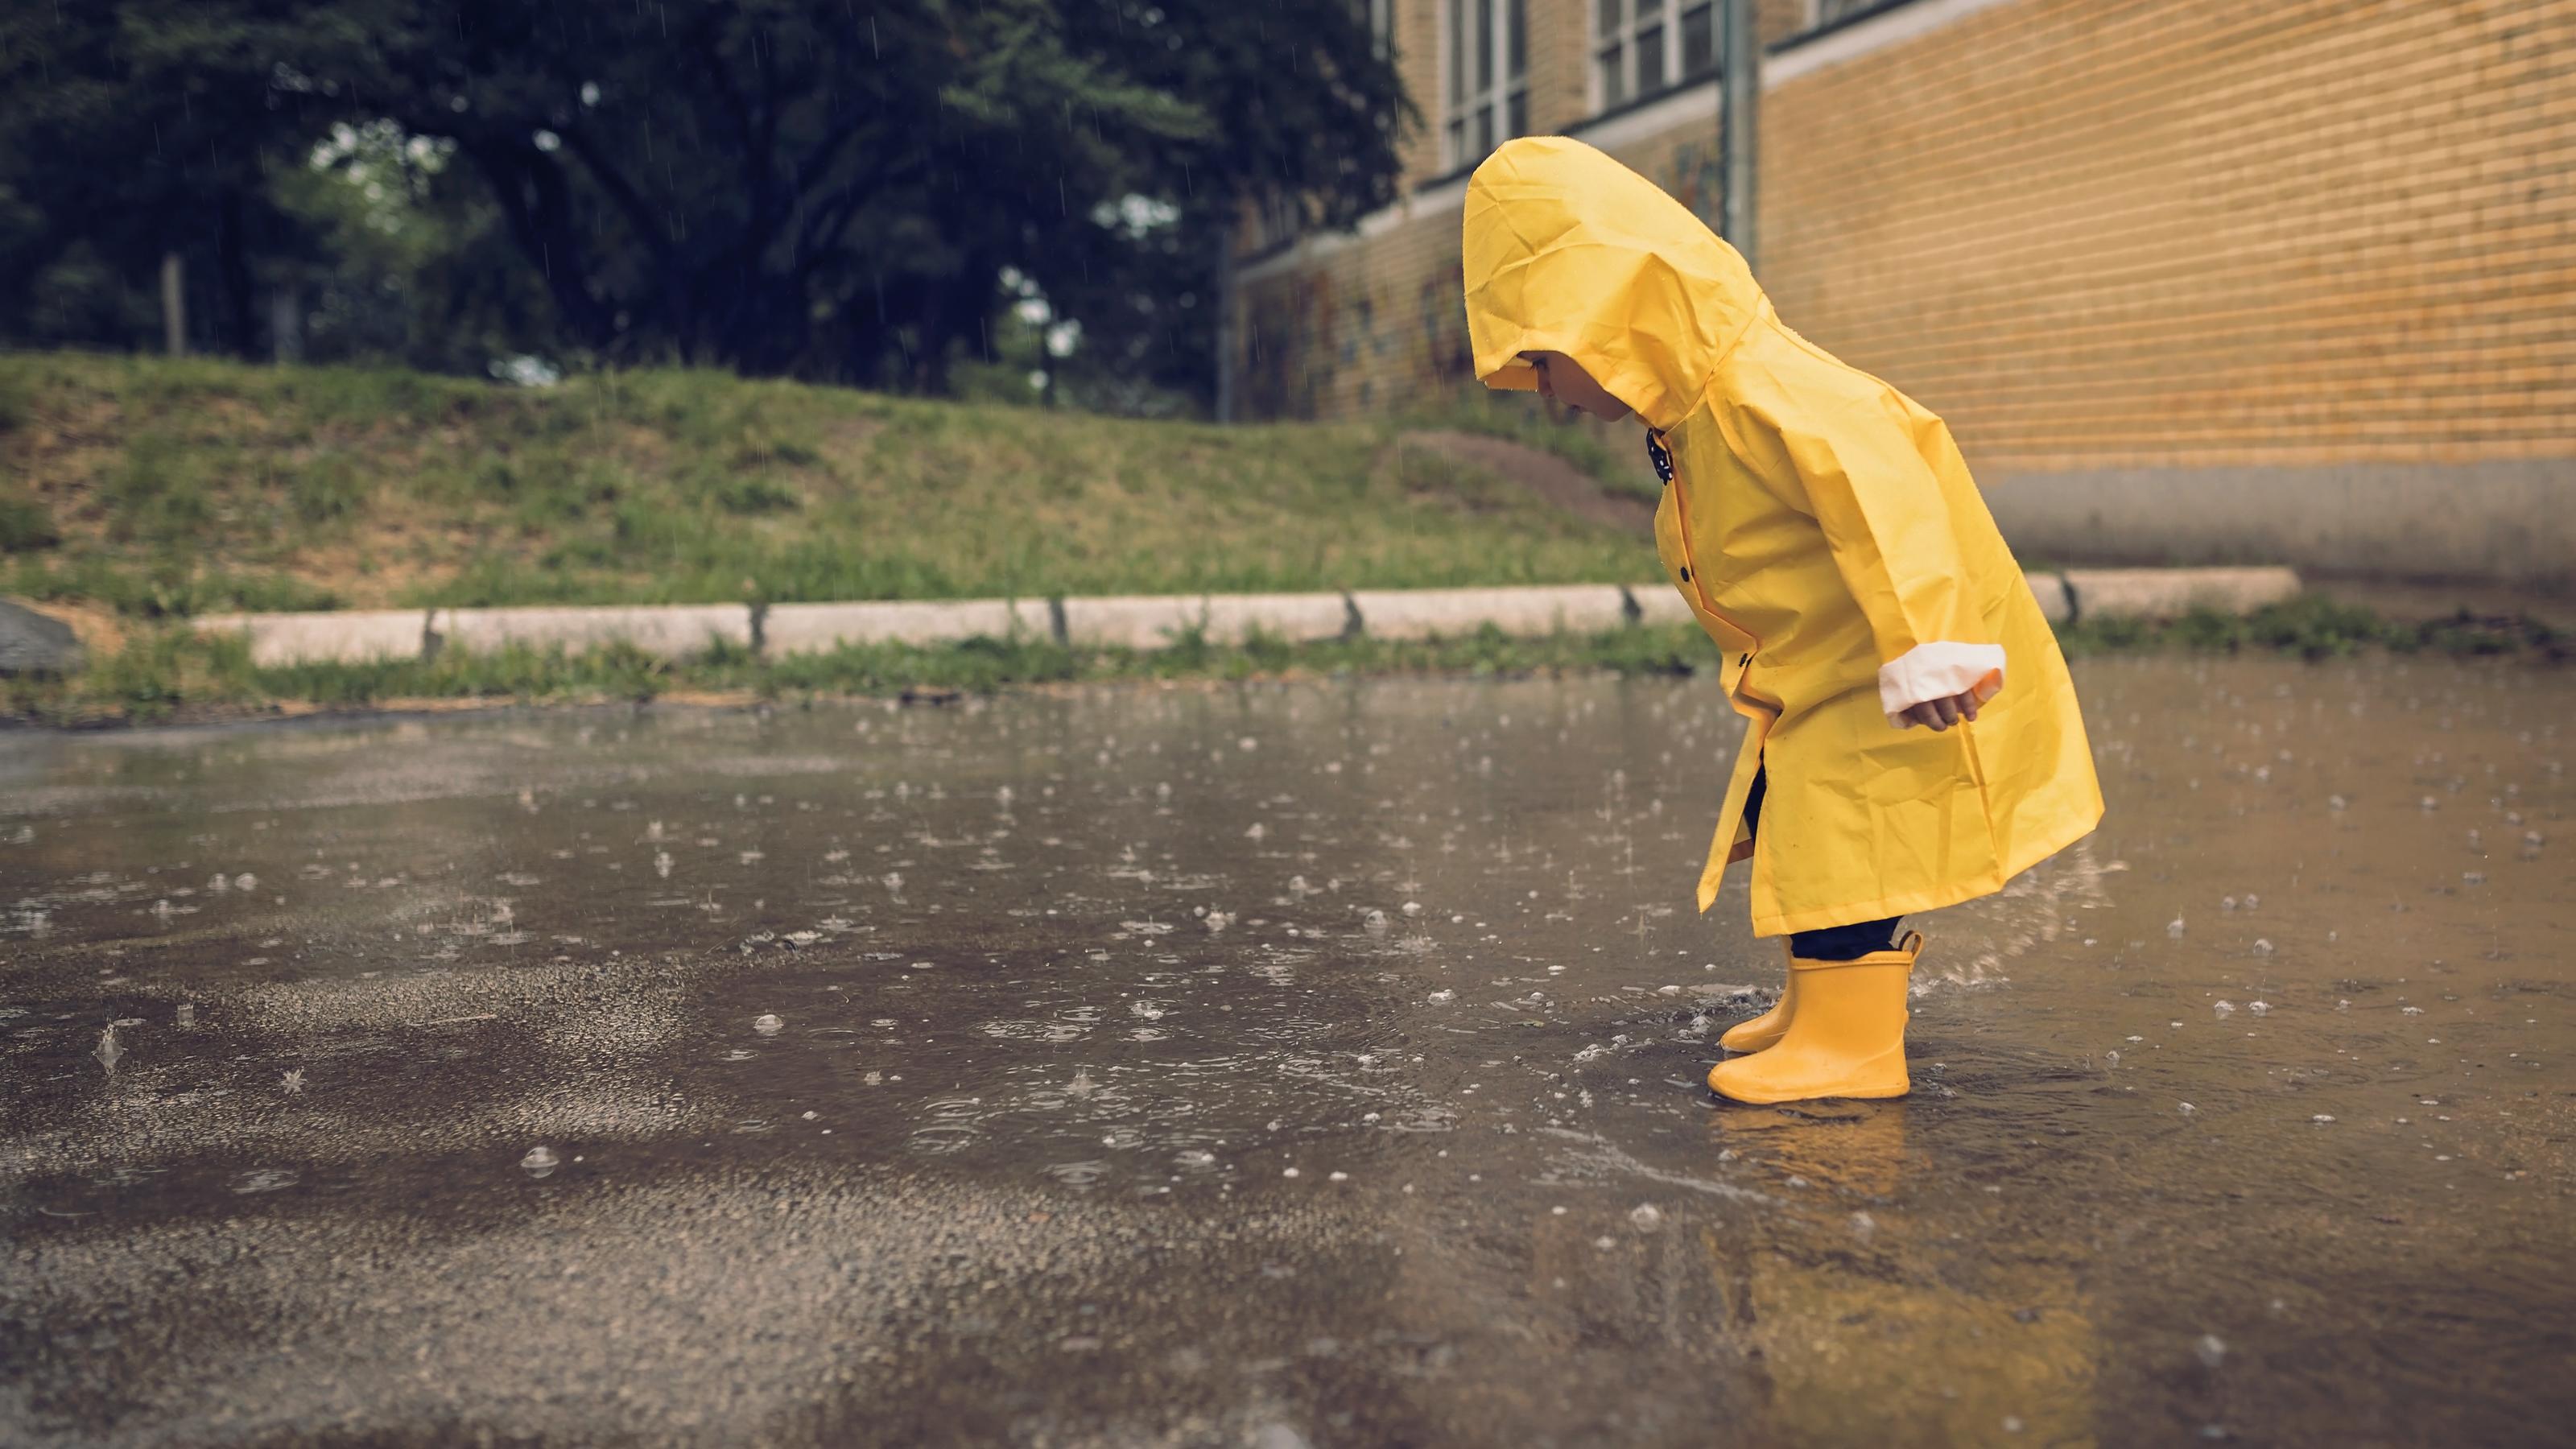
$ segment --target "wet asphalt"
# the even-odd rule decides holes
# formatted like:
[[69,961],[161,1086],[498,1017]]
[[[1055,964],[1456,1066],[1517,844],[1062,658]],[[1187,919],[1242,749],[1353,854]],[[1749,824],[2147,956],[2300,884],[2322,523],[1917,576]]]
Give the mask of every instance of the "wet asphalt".
[[0,1442],[49,1445],[812,1444],[1218,1445],[2439,1444],[2556,1442],[2576,1408],[2576,994],[2567,671],[2445,659],[2292,664],[2151,657],[2078,666],[2111,813],[2100,832],[1996,897],[1922,919],[1910,1100],[1755,1109],[1714,1103],[1701,1086],[1717,1033],[1777,988],[1778,944],[1749,938],[1741,876],[1703,919],[1688,899],[1738,728],[1711,681],[1344,682],[1035,693],[935,708],[588,711],[0,741]]

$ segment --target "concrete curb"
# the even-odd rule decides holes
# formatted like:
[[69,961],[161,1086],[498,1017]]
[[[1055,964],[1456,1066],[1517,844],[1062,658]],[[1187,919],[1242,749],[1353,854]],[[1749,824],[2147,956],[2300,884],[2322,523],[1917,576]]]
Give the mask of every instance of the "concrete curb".
[[2286,567],[2213,567],[2186,569],[2131,568],[2070,570],[2058,576],[2069,593],[2070,617],[2174,617],[2200,607],[2238,615],[2295,597],[2303,589],[2296,571]]
[[[580,649],[618,642],[667,659],[699,654],[716,643],[771,656],[824,652],[844,644],[955,642],[974,637],[1046,637],[1081,647],[1163,648],[1195,632],[1212,643],[1238,644],[1258,633],[1300,643],[1359,635],[1407,641],[1474,633],[1488,624],[1510,635],[1605,632],[1628,624],[1689,622],[1692,612],[1679,593],[1660,587],[1570,585],[1468,589],[1368,590],[1339,593],[787,604],[501,608],[208,616],[197,621],[198,631],[247,633],[254,662],[263,665],[427,658],[447,644],[480,652],[513,644]],[[2092,617],[2171,617],[2201,606],[2241,613],[2297,595],[2300,579],[2288,568],[2070,570],[2030,575],[2033,595],[2052,624]]]
[[987,600],[785,604],[768,606],[760,620],[759,638],[764,652],[778,655],[827,652],[844,641],[934,643],[978,636],[1005,637],[1016,632],[1043,634],[1051,629],[1044,601]]
[[234,632],[248,634],[252,662],[263,667],[308,663],[359,663],[381,660],[422,658],[436,649],[430,623],[437,611],[408,610],[262,614],[202,617],[195,623],[199,633]]
[[1632,591],[1613,584],[1473,589],[1358,591],[1349,596],[1365,633],[1382,639],[1411,640],[1472,634],[1489,624],[1509,635],[1542,635],[1561,631],[1591,633],[1619,628],[1636,617]]
[[540,607],[434,610],[428,626],[432,648],[454,646],[479,654],[517,643],[541,648],[558,645],[579,649],[621,642],[658,657],[675,658],[704,652],[719,643],[747,650],[753,648],[756,625],[754,610],[740,605]]

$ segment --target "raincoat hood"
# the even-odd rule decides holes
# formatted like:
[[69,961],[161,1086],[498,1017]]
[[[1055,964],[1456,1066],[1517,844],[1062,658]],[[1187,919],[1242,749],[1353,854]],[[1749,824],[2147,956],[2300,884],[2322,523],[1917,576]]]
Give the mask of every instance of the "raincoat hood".
[[1466,307],[1476,375],[1491,388],[1533,390],[1535,370],[1518,355],[1526,351],[1564,352],[1655,429],[1671,429],[1694,408],[1727,352],[1768,307],[1741,256],[1687,209],[1649,181],[1589,145],[1565,137],[1531,137],[1506,142],[1473,172],[1464,207],[1462,256]]

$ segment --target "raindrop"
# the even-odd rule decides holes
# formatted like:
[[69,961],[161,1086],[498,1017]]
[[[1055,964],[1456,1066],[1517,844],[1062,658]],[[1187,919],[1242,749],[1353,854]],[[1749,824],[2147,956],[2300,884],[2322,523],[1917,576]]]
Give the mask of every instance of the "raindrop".
[[541,1144],[532,1148],[521,1160],[519,1166],[533,1179],[542,1179],[552,1174],[560,1163],[557,1153],[547,1146]]
[[115,1027],[111,1026],[103,1030],[93,1054],[111,1074],[124,1052],[116,1040]]
[[782,1032],[784,1023],[781,1018],[774,1014],[763,1014],[755,1019],[753,1026],[755,1031],[764,1036],[774,1036]]
[[1434,1004],[1445,1004],[1455,1000],[1456,994],[1454,990],[1443,989],[1430,993],[1427,999]]
[[2264,938],[2259,938],[2253,943],[2252,953],[2257,956],[2269,956],[2274,954],[2275,948],[2269,940]]
[[1650,1233],[1659,1230],[1663,1223],[1663,1215],[1658,1207],[1650,1203],[1640,1205],[1631,1211],[1629,1219],[1633,1227],[1641,1233]]
[[2271,1008],[2266,1001],[2257,1000],[2249,1003],[2246,1009],[2251,1013],[2258,1016],[2266,1015]]

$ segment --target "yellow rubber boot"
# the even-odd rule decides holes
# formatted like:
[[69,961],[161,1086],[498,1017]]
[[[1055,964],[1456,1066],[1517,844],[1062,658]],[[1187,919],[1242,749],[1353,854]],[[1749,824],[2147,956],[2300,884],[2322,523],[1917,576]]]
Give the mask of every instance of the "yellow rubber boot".
[[[1796,1000],[1798,974],[1793,968],[1786,971],[1783,989],[1775,1005],[1765,1012],[1730,1027],[1720,1038],[1721,1047],[1736,1054],[1757,1052],[1776,1044],[1786,1032]],[[1788,958],[1787,942],[1784,942],[1784,958]]]
[[1892,949],[1842,963],[1791,959],[1790,968],[1798,995],[1797,1007],[1778,1043],[1760,1054],[1721,1062],[1710,1072],[1709,1085],[1714,1092],[1737,1101],[1764,1104],[1823,1098],[1894,1098],[1911,1091],[1904,1053],[1909,975],[1923,943],[1920,934],[1911,932]]

